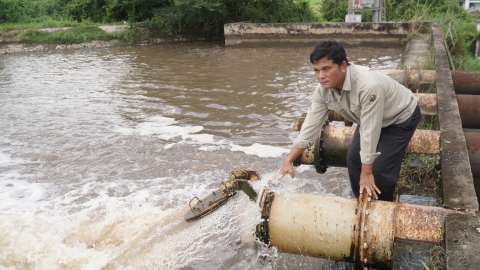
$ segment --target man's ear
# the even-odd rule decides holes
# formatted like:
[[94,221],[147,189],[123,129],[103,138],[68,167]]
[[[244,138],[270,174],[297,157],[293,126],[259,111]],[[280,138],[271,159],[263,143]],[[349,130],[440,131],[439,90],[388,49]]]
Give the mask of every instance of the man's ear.
[[346,72],[347,65],[346,61],[344,61],[342,62],[340,68],[341,66],[341,71],[344,72]]

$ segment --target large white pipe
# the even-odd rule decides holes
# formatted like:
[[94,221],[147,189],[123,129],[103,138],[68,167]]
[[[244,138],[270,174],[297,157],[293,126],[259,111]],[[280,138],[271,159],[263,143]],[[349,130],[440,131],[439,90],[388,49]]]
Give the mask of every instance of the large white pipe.
[[358,267],[371,266],[391,266],[393,255],[394,239],[430,242],[442,242],[442,226],[446,215],[455,211],[437,207],[423,206],[383,201],[370,201],[369,197],[361,195],[358,200],[317,194],[275,194],[265,189],[260,199],[263,222],[257,226],[257,238],[275,247],[280,251],[341,261],[354,262]]

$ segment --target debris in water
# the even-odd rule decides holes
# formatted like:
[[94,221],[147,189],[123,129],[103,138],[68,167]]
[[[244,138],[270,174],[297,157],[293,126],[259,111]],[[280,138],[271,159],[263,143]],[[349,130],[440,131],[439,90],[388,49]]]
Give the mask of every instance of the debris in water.
[[[261,180],[260,175],[255,171],[236,170],[230,172],[229,180],[221,182],[218,190],[214,191],[202,200],[197,197],[192,198],[189,203],[190,211],[187,212],[184,217],[186,221],[191,221],[202,217],[208,214],[223,204],[229,199],[235,195],[237,190],[242,190],[248,195],[250,199],[255,201],[257,197],[257,192],[253,188],[249,182],[251,180]],[[198,202],[192,207],[192,202],[195,198]]]

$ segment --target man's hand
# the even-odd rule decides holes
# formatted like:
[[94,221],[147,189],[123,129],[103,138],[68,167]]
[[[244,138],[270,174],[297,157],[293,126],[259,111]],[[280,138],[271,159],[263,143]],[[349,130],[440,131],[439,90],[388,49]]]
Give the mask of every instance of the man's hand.
[[294,178],[294,171],[293,166],[291,162],[285,161],[283,165],[280,170],[280,173],[283,175],[288,174],[292,177],[290,178]]
[[374,199],[378,199],[378,198],[377,194],[381,194],[380,190],[376,187],[372,170],[373,165],[371,164],[362,164],[362,168],[360,178],[360,184],[359,182],[360,188],[359,192],[361,195],[363,191],[365,188],[368,194],[368,195],[373,197]]
[[292,163],[297,157],[301,155],[306,148],[292,148],[291,150],[285,159],[283,164],[280,170],[280,173],[283,175],[288,174],[292,177],[290,178],[294,178],[294,171]]

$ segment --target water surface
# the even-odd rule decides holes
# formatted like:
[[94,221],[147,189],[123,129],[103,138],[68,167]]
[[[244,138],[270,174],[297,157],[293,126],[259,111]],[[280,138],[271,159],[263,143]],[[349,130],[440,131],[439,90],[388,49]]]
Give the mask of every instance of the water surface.
[[[227,180],[229,171],[236,169],[257,170],[263,179],[252,184],[259,191],[279,168],[297,133],[291,129],[295,119],[309,107],[311,94],[316,84],[309,58],[312,47],[252,48],[227,48],[217,43],[189,43],[183,44],[7,55],[0,56],[0,249],[0,268],[14,269],[328,269],[339,264],[321,259],[281,253],[257,245],[253,235],[255,226],[260,220],[258,206],[240,192],[217,211],[199,220],[187,223],[182,219],[193,196],[201,197],[218,188],[221,181]],[[285,176],[276,188],[275,192],[302,192],[328,194],[347,197],[351,195],[346,169],[330,167],[326,174],[318,175],[312,166],[299,166],[294,179]],[[400,59],[401,48],[347,48],[349,59],[379,69],[395,69]]]

